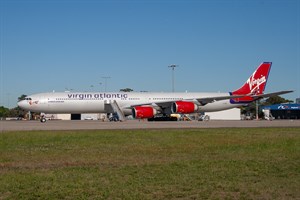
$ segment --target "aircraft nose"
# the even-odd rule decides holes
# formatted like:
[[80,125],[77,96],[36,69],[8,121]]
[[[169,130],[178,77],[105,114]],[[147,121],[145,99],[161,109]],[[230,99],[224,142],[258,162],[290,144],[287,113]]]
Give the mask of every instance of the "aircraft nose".
[[27,101],[23,100],[17,103],[17,104],[20,108],[25,109],[29,106],[28,105]]

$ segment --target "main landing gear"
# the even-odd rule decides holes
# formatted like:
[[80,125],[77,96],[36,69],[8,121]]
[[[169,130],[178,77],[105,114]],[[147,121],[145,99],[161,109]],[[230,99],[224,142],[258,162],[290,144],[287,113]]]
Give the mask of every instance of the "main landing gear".
[[45,123],[46,121],[45,115],[42,114],[40,120],[41,123]]

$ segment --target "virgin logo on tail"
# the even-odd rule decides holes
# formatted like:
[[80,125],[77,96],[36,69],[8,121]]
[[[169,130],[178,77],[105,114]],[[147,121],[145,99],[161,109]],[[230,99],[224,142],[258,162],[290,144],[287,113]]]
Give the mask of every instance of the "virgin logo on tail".
[[266,82],[266,77],[262,75],[262,77],[258,78],[254,78],[257,76],[255,76],[257,71],[255,71],[252,76],[248,79],[246,83],[248,84],[249,88],[251,94],[256,94],[257,91],[259,93],[260,86]]
[[[256,95],[263,94],[267,81],[269,73],[272,63],[270,62],[265,62],[261,64],[247,80],[243,86],[236,90],[230,93],[232,95]],[[231,99],[231,103],[248,103],[254,100],[251,96],[246,96],[241,98]]]

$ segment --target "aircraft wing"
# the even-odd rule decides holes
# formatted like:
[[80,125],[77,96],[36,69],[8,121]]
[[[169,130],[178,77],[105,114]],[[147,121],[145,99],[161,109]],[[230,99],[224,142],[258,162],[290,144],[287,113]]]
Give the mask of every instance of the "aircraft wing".
[[292,90],[287,90],[289,91],[282,91],[270,93],[263,94],[257,95],[250,96],[252,97],[255,98],[265,98],[273,96],[280,95],[293,92]]
[[210,103],[216,101],[230,99],[241,98],[247,96],[249,96],[255,99],[261,98],[265,98],[273,96],[280,95],[293,92],[292,90],[288,90],[286,91],[282,91],[270,93],[263,94],[257,95],[236,95],[226,96],[210,97],[195,99],[202,105],[206,105],[204,104]]
[[249,95],[231,95],[229,96],[224,96],[208,97],[194,99],[197,101],[202,105],[206,105],[205,104],[217,101],[229,99],[241,98]]
[[[213,102],[222,100],[231,99],[241,98],[247,96],[251,97],[254,99],[265,98],[277,95],[285,94],[287,93],[294,92],[290,90],[288,91],[282,91],[270,93],[263,94],[257,95],[236,95],[222,96],[204,97],[192,99],[188,99],[176,100],[179,101],[189,101],[199,105],[205,105]],[[157,106],[162,108],[166,108],[171,106],[174,101],[165,101],[161,102],[152,103],[142,104],[131,105],[130,108],[137,106],[145,106],[147,105],[155,107]]]
[[152,103],[145,104],[141,104],[131,105],[131,108],[137,106],[145,106],[147,105],[155,107],[156,106],[163,108],[166,108],[171,106],[173,102],[178,101],[188,101],[193,102],[196,104],[201,105],[205,105],[205,104],[217,101],[229,99],[239,98],[244,97],[249,95],[232,95],[230,96],[221,96],[207,97],[191,99],[187,99],[167,101]]

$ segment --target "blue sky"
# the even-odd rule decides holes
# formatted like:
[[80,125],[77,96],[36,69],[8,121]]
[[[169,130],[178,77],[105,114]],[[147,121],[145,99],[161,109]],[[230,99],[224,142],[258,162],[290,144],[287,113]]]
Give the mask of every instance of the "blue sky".
[[138,91],[162,91],[167,92],[172,90],[172,73],[168,65],[175,64],[180,65],[175,70],[175,91],[226,92],[236,89],[243,84],[261,62],[269,61],[273,63],[267,86],[266,92],[291,89],[296,91],[283,97],[293,100],[300,95],[300,3],[296,0],[257,0],[233,1],[149,0],[113,1],[53,0],[49,1],[37,0],[0,0],[1,27],[0,46],[0,76],[1,90],[0,105],[15,107],[18,95],[52,91],[64,91],[68,88],[77,91],[104,91],[104,76],[112,77],[107,82],[107,91],[116,91],[128,87]]

